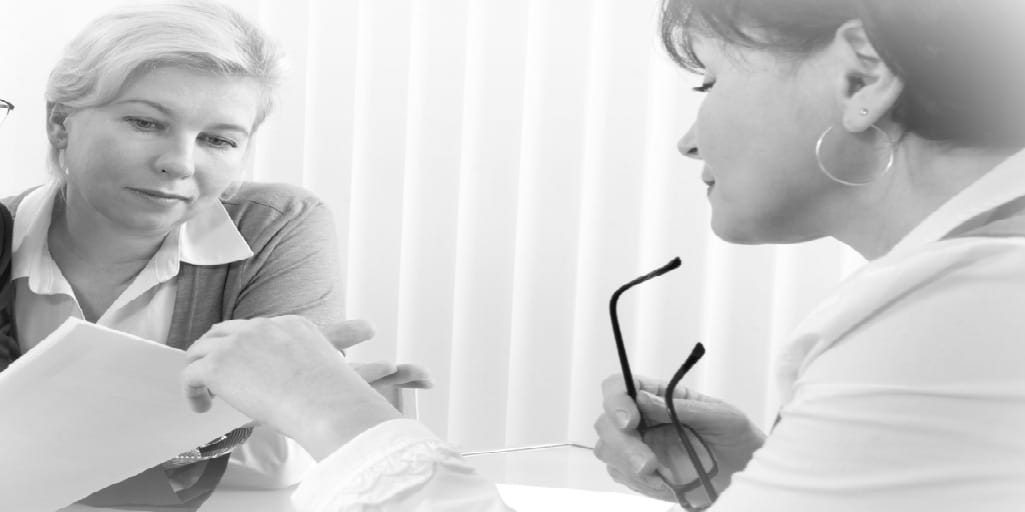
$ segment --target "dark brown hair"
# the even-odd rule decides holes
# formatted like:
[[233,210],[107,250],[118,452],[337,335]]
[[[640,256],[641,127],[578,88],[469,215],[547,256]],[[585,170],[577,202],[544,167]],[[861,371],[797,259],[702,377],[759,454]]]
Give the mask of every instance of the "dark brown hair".
[[1025,26],[1016,0],[662,0],[661,39],[672,58],[684,68],[697,72],[704,67],[692,48],[695,34],[712,38],[733,46],[798,58],[823,49],[833,41],[841,24],[860,19],[876,51],[906,86],[891,115],[908,131],[930,140],[970,146],[1012,148],[1025,147]]

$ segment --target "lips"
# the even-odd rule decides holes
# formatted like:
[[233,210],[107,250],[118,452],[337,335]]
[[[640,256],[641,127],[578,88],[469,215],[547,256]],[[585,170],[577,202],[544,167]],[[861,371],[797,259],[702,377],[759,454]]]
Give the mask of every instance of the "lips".
[[707,186],[711,186],[715,184],[715,180],[713,176],[707,170],[702,173],[701,179]]
[[153,189],[151,189],[128,187],[128,189],[138,193],[160,199],[171,200],[177,200],[187,202],[192,199],[188,196],[187,196],[172,192]]

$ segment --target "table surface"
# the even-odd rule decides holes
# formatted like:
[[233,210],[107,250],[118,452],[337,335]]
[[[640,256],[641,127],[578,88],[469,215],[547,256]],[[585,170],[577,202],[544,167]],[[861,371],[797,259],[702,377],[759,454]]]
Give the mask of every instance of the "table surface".
[[[633,491],[612,481],[606,472],[603,464],[595,458],[590,449],[578,446],[560,445],[516,451],[511,451],[471,455],[466,458],[483,475],[498,483],[557,488],[568,488],[588,491],[611,492],[636,495]],[[290,497],[294,489],[259,491],[246,490],[218,489],[198,511],[203,512],[293,512]],[[132,509],[100,509],[75,504],[60,512],[86,512],[109,511],[126,512]]]

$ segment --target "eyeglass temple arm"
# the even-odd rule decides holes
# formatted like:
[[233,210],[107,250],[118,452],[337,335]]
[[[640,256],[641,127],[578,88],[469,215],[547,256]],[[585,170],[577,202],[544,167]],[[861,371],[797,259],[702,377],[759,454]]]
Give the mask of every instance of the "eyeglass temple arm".
[[694,466],[703,487],[710,501],[713,502],[717,500],[717,493],[709,475],[705,470],[695,448],[683,430],[674,404],[675,390],[681,380],[702,357],[705,353],[705,347],[699,342],[694,348],[690,355],[673,376],[666,387],[664,398],[671,420],[677,430],[681,442]]
[[662,275],[681,266],[681,261],[679,257],[675,257],[665,265],[649,273],[631,281],[622,286],[613,293],[609,304],[610,316],[620,364],[622,373],[625,383],[627,393],[635,402],[637,393],[629,363],[622,335],[617,313],[618,301],[621,295],[630,288],[645,281]]

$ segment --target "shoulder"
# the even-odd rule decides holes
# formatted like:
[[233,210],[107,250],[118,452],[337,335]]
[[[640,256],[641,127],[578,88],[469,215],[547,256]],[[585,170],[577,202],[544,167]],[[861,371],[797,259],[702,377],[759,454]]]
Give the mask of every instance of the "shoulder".
[[[881,369],[880,361],[896,362],[903,355],[903,361],[922,360],[925,354],[963,354],[967,349],[979,357],[987,357],[1001,350],[1020,350],[1025,358],[1025,345],[1017,341],[1025,326],[1025,237],[968,237],[937,242],[913,254],[897,259],[882,258],[867,265],[846,281],[798,326],[777,362],[787,381],[828,361],[857,372],[859,362]],[[833,376],[841,374],[832,364],[827,364]]]
[[[826,332],[813,356],[817,364],[808,366],[807,378],[817,375],[825,381],[842,376],[854,379],[912,381],[936,378],[949,384],[957,373],[960,378],[986,378],[1000,375],[1025,385],[1025,373],[1020,370],[1020,361],[1025,360],[1025,345],[1019,341],[1025,329],[1025,238],[990,238],[980,237],[944,241],[901,261],[868,268],[851,280],[836,297],[831,312],[822,319],[820,333]],[[817,365],[824,373],[812,370]]]
[[331,213],[323,202],[314,194],[300,187],[285,184],[245,182],[230,198],[222,199],[222,203],[235,225],[254,251],[259,253],[264,249],[277,246],[279,242],[286,238],[292,243],[303,245],[318,243],[316,239],[334,235]]
[[244,182],[232,196],[221,200],[226,209],[233,218],[246,216],[285,217],[298,215],[307,210],[324,207],[323,202],[312,193],[300,187],[281,183],[268,183]]

